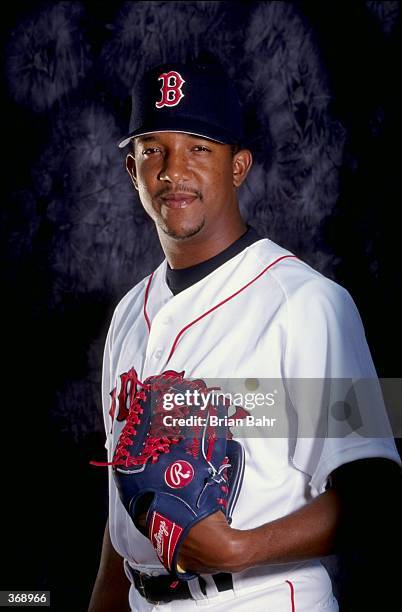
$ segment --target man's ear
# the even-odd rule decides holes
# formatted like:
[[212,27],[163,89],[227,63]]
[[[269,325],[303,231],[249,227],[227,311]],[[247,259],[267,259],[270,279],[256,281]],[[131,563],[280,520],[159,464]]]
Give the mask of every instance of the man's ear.
[[233,186],[238,187],[243,183],[246,178],[251,167],[253,161],[251,151],[247,149],[241,149],[233,155],[232,165],[233,169]]
[[136,175],[136,167],[134,155],[132,153],[128,153],[126,159],[126,169],[128,172],[135,188],[138,192],[138,183]]

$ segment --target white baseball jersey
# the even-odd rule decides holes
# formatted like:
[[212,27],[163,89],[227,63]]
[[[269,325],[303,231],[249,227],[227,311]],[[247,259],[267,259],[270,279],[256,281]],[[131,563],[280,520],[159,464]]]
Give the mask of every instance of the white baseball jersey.
[[[260,380],[274,379],[284,383],[278,391],[282,404],[269,412],[281,422],[280,436],[268,435],[257,424],[240,440],[245,449],[246,463],[243,485],[234,513],[232,527],[249,529],[282,517],[298,509],[324,490],[329,474],[343,463],[369,457],[382,457],[399,461],[381,397],[373,393],[369,402],[363,397],[360,408],[375,414],[382,437],[363,437],[354,432],[334,437],[315,436],[318,414],[316,407],[331,395],[331,379],[377,379],[358,312],[348,292],[268,239],[261,239],[182,292],[174,296],[166,283],[166,261],[128,293],[116,308],[106,342],[103,376],[103,401],[108,453],[110,462],[127,412],[127,398],[130,392],[129,373],[133,368],[141,381],[165,370],[185,371],[185,378],[221,379],[245,393]],[[233,574],[234,591],[218,594],[209,577],[204,576],[209,586],[207,601],[176,601],[154,609],[187,610],[201,604],[212,610],[240,610],[252,605],[255,612],[259,610],[337,610],[329,576],[318,560],[308,562],[261,566]],[[110,471],[110,532],[113,545],[132,567],[154,575],[165,573],[149,540],[136,529],[120,500]],[[153,606],[145,602],[131,587],[130,600],[133,609],[153,610]],[[308,379],[320,381],[314,392],[298,389],[298,381]],[[194,592],[195,599],[204,599],[202,592]],[[286,414],[295,416],[286,423]]]

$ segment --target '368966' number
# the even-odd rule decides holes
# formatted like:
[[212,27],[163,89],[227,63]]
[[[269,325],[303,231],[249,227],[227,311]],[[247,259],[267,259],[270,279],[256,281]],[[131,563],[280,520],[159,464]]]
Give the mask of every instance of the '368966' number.
[[25,606],[50,606],[50,595],[48,591],[37,592],[31,591],[0,591],[0,607],[8,604],[10,606],[16,606],[20,605]]

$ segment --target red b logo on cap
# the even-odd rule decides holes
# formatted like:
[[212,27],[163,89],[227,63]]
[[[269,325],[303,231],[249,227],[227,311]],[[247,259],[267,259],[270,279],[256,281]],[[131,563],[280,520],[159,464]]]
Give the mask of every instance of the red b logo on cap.
[[168,486],[175,489],[184,487],[189,484],[192,480],[194,476],[194,470],[192,466],[189,462],[182,460],[178,460],[168,466],[165,472],[165,481]]
[[162,80],[162,85],[161,90],[162,96],[161,100],[155,103],[156,108],[160,108],[164,106],[172,107],[177,105],[184,96],[181,88],[185,82],[179,73],[175,71],[171,71],[161,74],[158,78],[158,80]]

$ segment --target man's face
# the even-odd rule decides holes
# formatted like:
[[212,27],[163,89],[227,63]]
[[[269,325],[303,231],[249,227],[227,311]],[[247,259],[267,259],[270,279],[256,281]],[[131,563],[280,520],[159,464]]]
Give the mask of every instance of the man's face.
[[238,214],[236,194],[236,186],[242,182],[243,178],[239,179],[238,164],[230,146],[189,134],[169,132],[156,132],[135,139],[134,157],[129,155],[127,159],[127,167],[134,181],[144,208],[162,232],[174,239],[185,239],[198,235],[210,235],[218,232]]

